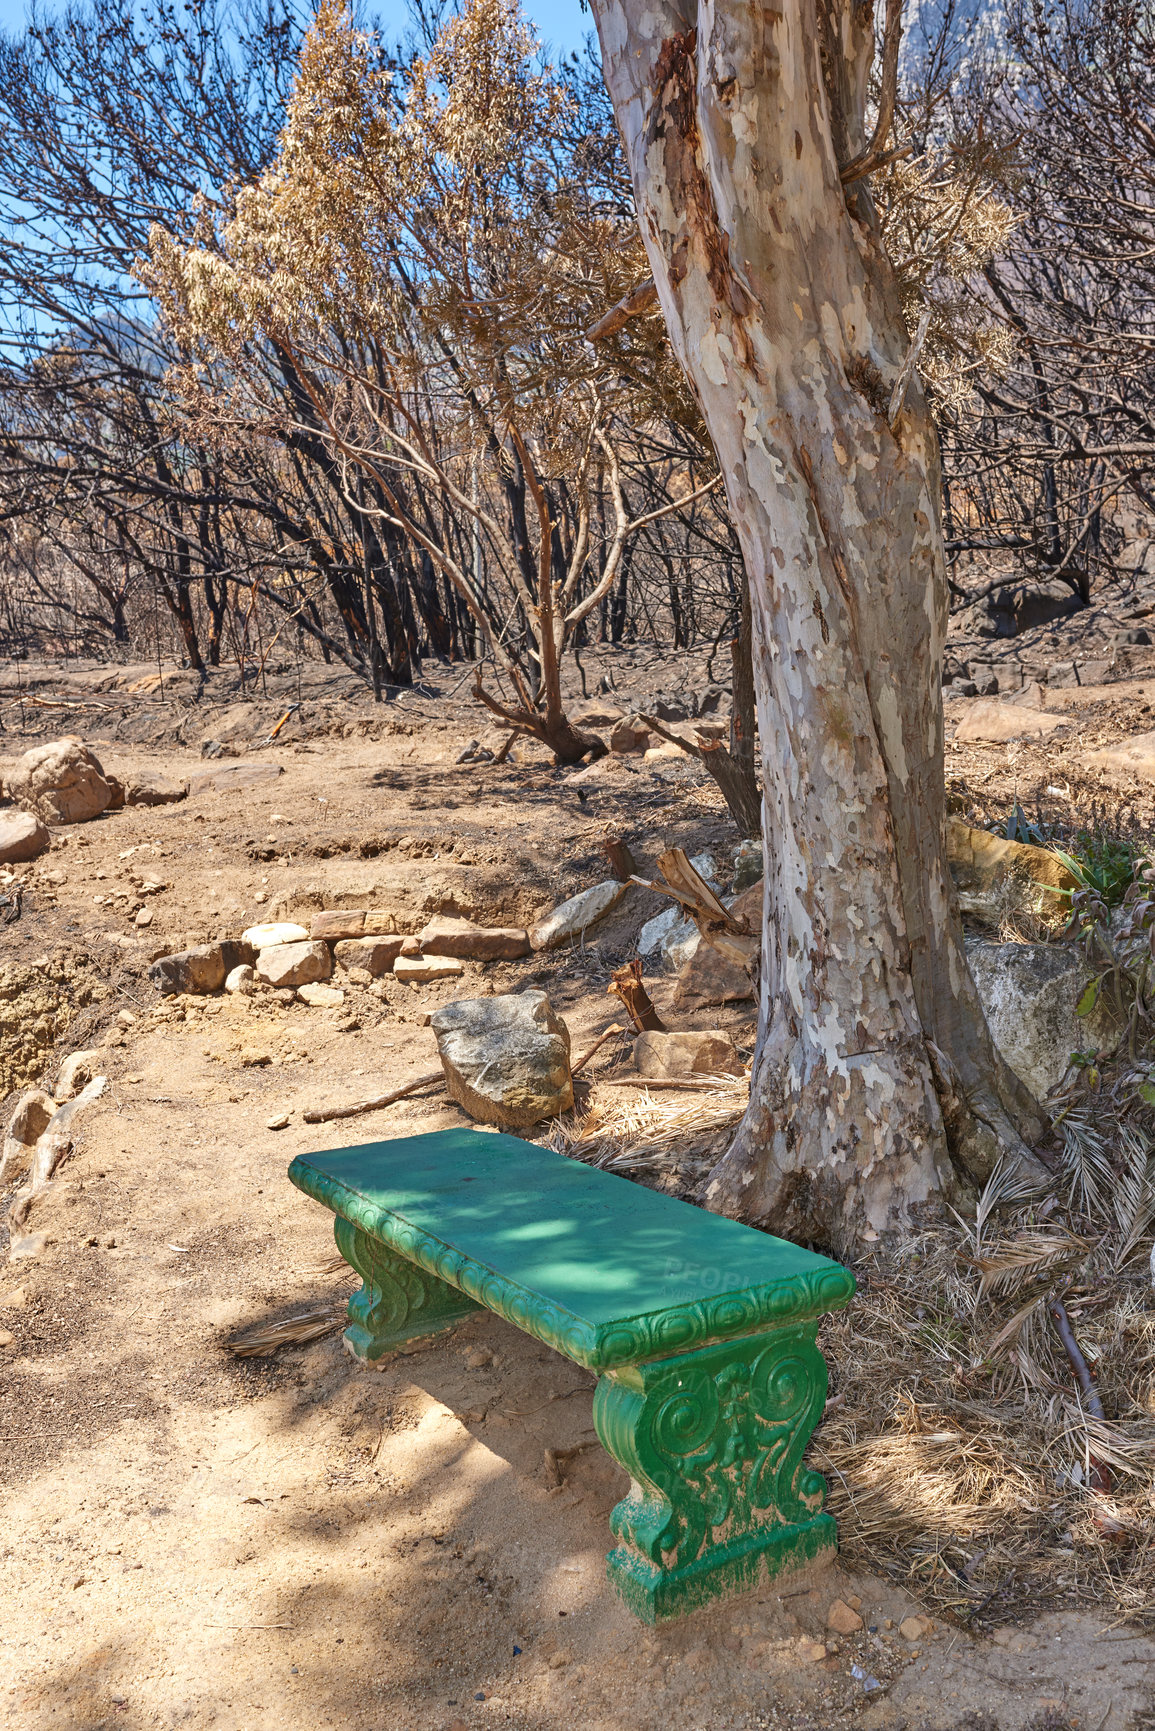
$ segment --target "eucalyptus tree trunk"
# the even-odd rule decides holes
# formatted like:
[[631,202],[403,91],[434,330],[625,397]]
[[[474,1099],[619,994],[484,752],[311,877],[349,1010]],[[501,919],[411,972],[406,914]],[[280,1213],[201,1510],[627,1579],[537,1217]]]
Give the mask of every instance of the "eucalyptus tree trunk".
[[639,221],[673,345],[701,405],[721,466],[750,581],[767,859],[759,1033],[749,1113],[706,1188],[709,1205],[797,1237],[844,1245],[899,1226],[912,1208],[964,1176],[982,1181],[1004,1153],[1043,1176],[1027,1144],[1046,1129],[1040,1109],[995,1052],[970,975],[945,857],[941,662],[947,610],[937,436],[916,376],[900,405],[891,403],[911,345],[865,180],[842,178],[867,153],[863,109],[873,38],[870,10],[851,0],[781,0],[782,11],[725,0],[593,0],[607,79],[633,178]]

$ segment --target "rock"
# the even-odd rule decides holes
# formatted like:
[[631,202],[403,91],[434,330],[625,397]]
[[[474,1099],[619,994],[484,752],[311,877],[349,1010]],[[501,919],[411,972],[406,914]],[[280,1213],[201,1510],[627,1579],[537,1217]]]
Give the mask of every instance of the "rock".
[[293,944],[309,940],[311,934],[304,926],[290,922],[273,922],[255,925],[242,932],[242,940],[252,946],[254,950],[263,950],[282,944]]
[[334,950],[337,963],[349,972],[364,971],[373,978],[379,978],[391,972],[400,953],[403,940],[398,934],[387,937],[371,937],[346,939],[335,943]]
[[968,678],[956,678],[955,680],[945,685],[943,689],[943,701],[961,698],[974,698],[978,696],[977,685]]
[[367,910],[365,915],[364,928],[364,936],[382,936],[395,935],[397,931],[396,917],[392,912],[377,910]]
[[544,991],[532,991],[457,1002],[436,1011],[431,1020],[450,1095],[474,1119],[512,1129],[528,1128],[573,1106],[569,1032],[563,1020],[555,1014]]
[[611,704],[599,702],[591,702],[572,714],[570,718],[573,724],[580,727],[598,729],[615,727],[618,722],[625,718],[622,709]]
[[100,1053],[95,1049],[77,1051],[68,1056],[61,1065],[54,1091],[55,1102],[59,1104],[72,1099],[86,1087],[96,1073]]
[[947,826],[947,857],[962,911],[997,923],[1011,906],[1027,906],[1039,900],[1050,913],[1062,912],[1068,901],[1060,892],[1078,887],[1075,878],[1055,855],[1044,849],[999,837],[952,817]]
[[637,939],[637,951],[640,956],[645,957],[659,950],[664,940],[680,922],[680,909],[678,904],[671,904],[643,925]]
[[1120,743],[1084,755],[1081,760],[1085,766],[1106,769],[1155,780],[1155,731],[1136,735]]
[[807,1639],[803,1639],[799,1644],[798,1650],[799,1656],[804,1662],[817,1663],[825,1660],[827,1656],[827,1648],[823,1643]]
[[405,936],[401,940],[399,955],[405,958],[418,958],[421,954],[421,946],[418,939],[414,936]]
[[677,975],[697,952],[701,944],[701,933],[694,921],[687,916],[680,916],[668,931],[661,944],[660,953],[663,971]]
[[188,788],[189,795],[194,796],[206,791],[228,791],[244,789],[277,779],[284,772],[281,765],[269,763],[239,763],[224,766],[192,776]]
[[1003,698],[1004,703],[1020,706],[1034,710],[1043,710],[1045,702],[1044,691],[1038,680],[1031,680],[1024,683],[1020,689]]
[[146,770],[137,770],[125,774],[121,777],[125,806],[156,807],[180,802],[187,797],[189,789],[188,782],[172,780],[157,772]]
[[1073,661],[1051,663],[1046,670],[1046,682],[1049,688],[1068,689],[1077,687],[1081,683],[1077,664]]
[[862,1629],[864,1625],[862,1617],[843,1600],[839,1598],[833,1601],[828,1609],[826,1621],[828,1628],[839,1635],[848,1636]]
[[253,963],[253,949],[248,943],[224,940],[216,943],[197,946],[158,958],[149,968],[149,977],[164,996],[185,993],[201,995],[216,992],[224,985],[227,975],[240,965]]
[[259,981],[275,988],[296,988],[330,979],[332,971],[332,956],[326,943],[307,940],[294,942],[276,942],[260,949],[256,961],[256,976]]
[[529,942],[534,951],[555,948],[575,937],[580,937],[586,929],[607,913],[623,896],[630,886],[613,879],[596,885],[561,904],[529,931]]
[[290,1114],[286,1113],[282,1113],[270,1118],[266,1122],[266,1128],[273,1131],[278,1131],[288,1127],[290,1120]]
[[[687,1010],[733,1002],[743,1002],[756,996],[755,987],[743,968],[727,961],[716,951],[700,942],[680,971],[673,1001],[674,1008]],[[737,918],[746,920],[753,931],[761,929],[764,886],[760,880],[734,899],[730,908]]]
[[1151,634],[1143,627],[1119,630],[1114,635],[1113,641],[1122,646],[1150,646],[1152,642]]
[[76,736],[67,736],[27,751],[10,767],[5,776],[6,789],[11,799],[25,810],[33,812],[48,825],[63,825],[90,821],[107,810],[112,798],[112,791],[98,759]]
[[366,910],[331,909],[323,911],[312,918],[308,935],[313,939],[334,942],[361,938],[365,932]]
[[548,1659],[548,1669],[557,1670],[567,1667],[573,1663],[574,1655],[572,1649],[563,1647],[555,1650]]
[[395,978],[410,985],[417,985],[444,978],[456,977],[464,973],[464,965],[459,959],[443,957],[408,956],[400,953],[394,963],[393,972]]
[[135,926],[142,929],[148,928],[151,924],[154,916],[152,911],[146,907],[142,907],[137,912],[134,919]]
[[35,1259],[40,1256],[51,1243],[55,1242],[47,1230],[40,1230],[18,1236],[14,1235],[9,1240],[9,1260]]
[[231,994],[251,995],[255,981],[255,973],[253,967],[247,964],[240,964],[228,973],[224,982],[224,989]]
[[649,746],[643,754],[643,761],[647,763],[655,763],[667,760],[680,760],[685,758],[686,754],[680,746],[671,741],[662,740],[657,745]]
[[745,1068],[728,1033],[714,1031],[644,1032],[635,1040],[633,1051],[635,1067],[642,1076],[664,1078],[695,1074],[718,1075],[743,1075]]
[[343,1005],[346,996],[341,988],[317,983],[307,983],[298,989],[297,997],[311,1007],[322,1008],[335,1008]]
[[111,811],[123,810],[126,803],[124,786],[120,779],[109,772],[105,771],[105,778],[108,783],[110,791],[110,799],[106,810]]
[[50,841],[49,831],[36,813],[31,811],[14,810],[0,812],[0,864],[24,863],[37,857],[48,848]]
[[483,928],[467,919],[443,915],[434,917],[419,934],[419,941],[423,954],[456,957],[481,961],[517,959],[531,954],[528,933],[522,928]]
[[7,1184],[13,1179],[21,1177],[29,1169],[37,1142],[46,1129],[56,1109],[56,1102],[42,1089],[30,1089],[20,1097],[8,1122],[0,1155],[0,1182]]
[[761,840],[747,839],[739,843],[734,854],[733,892],[737,895],[762,879],[764,872],[764,860]]
[[1027,737],[1043,737],[1068,724],[1069,718],[1064,715],[1036,711],[1022,705],[996,701],[980,701],[975,703],[959,723],[954,736],[957,741],[1005,742]]
[[1079,1018],[1075,1008],[1092,974],[1078,952],[1059,945],[979,942],[968,945],[968,960],[993,1039],[1009,1065],[1038,1099],[1061,1081],[1073,1051],[1099,1049],[1114,1043],[1120,1029],[1110,1005],[1102,996],[1089,1016]]
[[610,735],[610,748],[612,752],[623,755],[644,753],[651,743],[652,734],[640,716],[633,715],[616,723]]
[[923,1641],[932,1631],[934,1626],[932,1619],[922,1615],[911,1615],[899,1622],[899,1633],[903,1639],[909,1642]]

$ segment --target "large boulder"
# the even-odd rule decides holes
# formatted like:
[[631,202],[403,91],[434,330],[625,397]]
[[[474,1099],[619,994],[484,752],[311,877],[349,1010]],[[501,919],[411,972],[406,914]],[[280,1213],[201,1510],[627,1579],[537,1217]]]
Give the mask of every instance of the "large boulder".
[[948,822],[947,857],[962,911],[997,923],[1010,908],[1038,904],[1047,912],[1060,913],[1069,907],[1069,897],[1062,893],[1077,888],[1077,881],[1056,855],[1045,849],[999,837],[952,817]]
[[450,1095],[474,1119],[512,1129],[524,1129],[569,1109],[573,1103],[569,1033],[564,1021],[555,1014],[544,991],[532,991],[456,1002],[434,1012],[431,1020]]
[[50,845],[49,832],[35,812],[19,810],[0,811],[0,864],[7,865],[27,862],[37,857]]
[[64,825],[89,821],[101,815],[112,804],[113,790],[97,757],[76,736],[67,736],[29,750],[10,767],[5,776],[7,793],[16,804],[36,815],[49,825]]
[[304,941],[300,942],[279,942],[260,950],[256,963],[256,977],[262,983],[277,988],[297,988],[304,985],[328,980],[332,973],[332,956],[327,944],[321,941]]
[[1091,975],[1080,953],[1061,945],[1024,943],[1001,944],[980,942],[968,946],[968,960],[994,1041],[1009,1065],[1038,1099],[1062,1081],[1070,1057],[1075,1051],[1098,1050],[1114,1045],[1120,1026],[1108,1000],[1101,995],[1092,1013],[1081,1018],[1075,1010]]

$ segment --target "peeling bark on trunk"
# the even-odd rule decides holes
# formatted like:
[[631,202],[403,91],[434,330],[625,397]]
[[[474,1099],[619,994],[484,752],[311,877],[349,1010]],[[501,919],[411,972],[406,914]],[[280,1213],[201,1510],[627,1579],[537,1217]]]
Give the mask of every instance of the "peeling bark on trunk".
[[838,0],[785,0],[782,12],[722,0],[696,8],[655,0],[593,0],[607,80],[634,180],[640,222],[668,329],[714,440],[750,581],[767,856],[760,1022],[750,1108],[734,1145],[707,1185],[709,1205],[795,1236],[837,1245],[900,1226],[910,1209],[953,1182],[952,1166],[981,1181],[1005,1152],[1043,1176],[1028,1147],[1046,1128],[1039,1108],[994,1051],[968,968],[944,852],[943,730],[940,679],[947,606],[936,433],[916,377],[892,428],[886,410],[910,343],[865,182],[844,189],[839,171],[865,148],[863,104],[872,38],[870,10]]

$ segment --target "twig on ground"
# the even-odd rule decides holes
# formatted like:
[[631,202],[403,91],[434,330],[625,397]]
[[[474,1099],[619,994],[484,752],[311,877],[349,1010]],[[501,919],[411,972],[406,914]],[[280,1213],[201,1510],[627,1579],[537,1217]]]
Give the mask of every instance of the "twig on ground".
[[622,1025],[617,1023],[612,1023],[593,1043],[571,1067],[571,1075],[576,1076],[589,1062],[603,1044],[613,1036],[622,1034],[626,1031]]
[[302,1114],[305,1123],[318,1123],[360,1115],[382,1109],[423,1088],[444,1082],[444,1073],[440,1070],[421,1076],[390,1092],[346,1105],[328,1105],[311,1108]]

